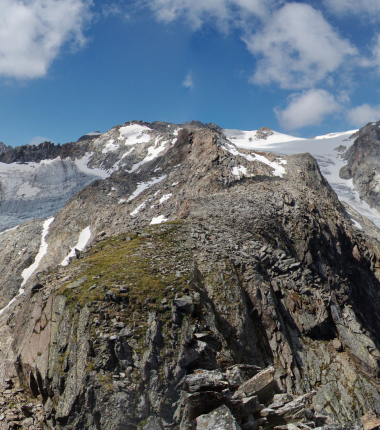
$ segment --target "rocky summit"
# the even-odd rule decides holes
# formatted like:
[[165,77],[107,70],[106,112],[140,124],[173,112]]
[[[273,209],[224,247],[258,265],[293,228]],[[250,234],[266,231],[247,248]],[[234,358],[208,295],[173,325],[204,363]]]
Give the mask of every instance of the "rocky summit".
[[[380,429],[380,230],[361,210],[338,198],[340,188],[329,182],[321,172],[327,166],[309,154],[285,150],[278,154],[262,150],[279,135],[266,127],[248,135],[248,144],[262,146],[261,150],[239,145],[236,131],[226,131],[215,125],[193,122],[180,125],[131,121],[102,134],[95,131],[61,147],[47,142],[35,147],[5,148],[0,157],[1,222],[0,288],[0,429],[121,430],[239,430]],[[378,205],[376,179],[380,123],[370,123],[357,134],[344,135],[345,145],[335,146],[342,181],[351,181],[353,202],[357,192],[375,212]]]

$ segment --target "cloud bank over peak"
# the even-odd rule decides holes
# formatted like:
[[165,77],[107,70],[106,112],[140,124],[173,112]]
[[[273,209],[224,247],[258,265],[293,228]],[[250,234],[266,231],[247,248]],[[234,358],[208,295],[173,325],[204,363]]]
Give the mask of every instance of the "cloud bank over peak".
[[26,79],[42,77],[46,74],[51,63],[57,56],[65,43],[70,42],[77,47],[83,46],[85,42],[83,31],[84,26],[90,18],[90,8],[92,4],[92,0],[31,0],[27,1],[13,0],[1,0],[0,5],[0,76],[11,78]]
[[324,119],[328,115],[339,112],[341,110],[341,106],[332,94],[325,90],[321,89],[312,89],[301,93],[292,94],[289,98],[289,102],[286,108],[282,110],[275,109],[275,112],[281,126],[288,130],[294,130],[316,124],[320,124]]
[[375,106],[371,106],[368,104],[364,104],[351,109],[347,113],[347,118],[350,124],[355,126],[360,127],[369,122],[374,122],[379,120],[380,116],[380,105]]

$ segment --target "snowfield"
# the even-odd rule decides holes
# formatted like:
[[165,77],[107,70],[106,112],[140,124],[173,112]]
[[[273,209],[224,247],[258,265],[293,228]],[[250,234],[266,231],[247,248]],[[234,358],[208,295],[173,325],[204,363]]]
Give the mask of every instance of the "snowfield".
[[[372,221],[376,226],[380,228],[380,213],[365,202],[361,200],[353,185],[352,179],[346,180],[339,177],[339,171],[346,163],[342,158],[341,154],[353,144],[355,139],[353,136],[358,130],[352,130],[344,132],[332,133],[308,139],[295,137],[275,132],[266,138],[259,138],[257,130],[251,131],[227,130],[223,130],[228,139],[239,148],[263,151],[269,151],[281,155],[289,155],[308,152],[315,157],[323,174],[337,194],[340,200],[349,204],[360,213]],[[276,171],[279,175],[284,172],[281,169]],[[271,167],[280,167],[285,168],[279,165]]]

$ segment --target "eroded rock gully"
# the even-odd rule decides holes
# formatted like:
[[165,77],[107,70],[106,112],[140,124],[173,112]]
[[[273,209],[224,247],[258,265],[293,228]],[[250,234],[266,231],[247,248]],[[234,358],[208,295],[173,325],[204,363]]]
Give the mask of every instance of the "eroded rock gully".
[[[77,194],[58,215],[47,239],[51,248],[46,265],[32,279],[25,295],[2,314],[0,328],[0,376],[8,381],[3,387],[4,419],[0,414],[0,429],[16,428],[161,430],[166,429],[258,429],[361,428],[363,422],[366,429],[376,428],[380,405],[379,382],[380,334],[380,249],[377,240],[355,229],[333,191],[321,175],[314,159],[306,154],[287,157],[287,174],[282,178],[271,175],[271,168],[225,150],[223,137],[218,130],[203,129],[199,131],[182,131],[175,146],[136,175],[118,175],[94,184]],[[86,251],[78,254],[67,267],[57,266],[64,252],[57,246],[60,236],[65,237],[68,218],[78,223],[81,216],[92,226],[95,238]],[[156,171],[167,177],[130,203],[115,204],[124,194],[133,192],[142,180],[148,181]],[[170,222],[150,226],[158,185],[162,193],[173,193],[163,208]],[[246,165],[253,176],[235,177],[229,173],[235,165]],[[131,219],[130,212],[146,201],[146,208]],[[108,190],[118,183],[118,194],[113,197]],[[6,396],[18,396],[16,402]]]

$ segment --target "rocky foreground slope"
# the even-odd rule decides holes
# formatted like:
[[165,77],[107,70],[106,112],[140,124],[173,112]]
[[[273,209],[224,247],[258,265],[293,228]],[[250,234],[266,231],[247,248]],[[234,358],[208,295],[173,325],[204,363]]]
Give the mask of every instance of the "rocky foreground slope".
[[[34,220],[2,234],[1,273],[3,306],[16,296],[0,315],[0,428],[61,429],[245,429],[307,429],[336,424],[357,426],[364,415],[365,429],[376,428],[380,411],[379,377],[380,367],[380,247],[375,226],[361,218],[363,230],[358,229],[309,154],[279,156],[235,147],[218,127],[195,124],[179,129],[159,123],[155,128],[135,123],[124,126],[146,127],[132,147],[99,136],[82,140],[94,153],[87,167],[112,169],[104,180],[96,180],[69,199],[62,209],[47,220]],[[169,128],[166,141],[154,134]],[[120,138],[120,127],[111,131]]]

